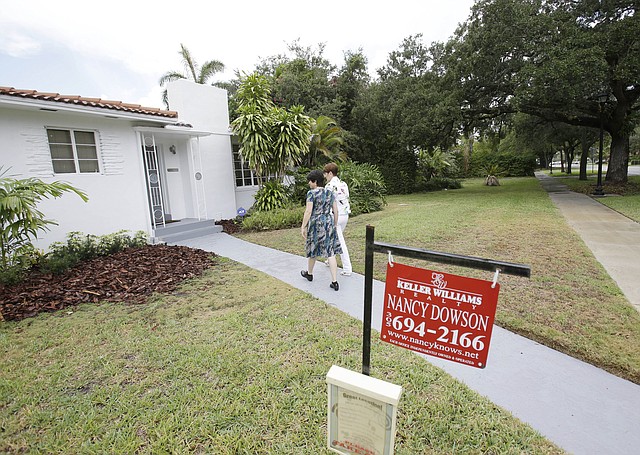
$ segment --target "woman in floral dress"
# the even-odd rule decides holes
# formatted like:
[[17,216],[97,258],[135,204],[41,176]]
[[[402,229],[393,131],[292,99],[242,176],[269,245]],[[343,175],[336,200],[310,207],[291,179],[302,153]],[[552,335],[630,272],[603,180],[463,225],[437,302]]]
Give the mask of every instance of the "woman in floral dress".
[[337,264],[335,255],[342,253],[336,229],[338,218],[337,202],[333,192],[324,188],[324,177],[322,171],[314,170],[309,173],[307,178],[310,189],[307,194],[306,201],[306,207],[301,228],[301,232],[306,241],[305,246],[306,257],[308,258],[308,269],[301,271],[301,275],[311,281],[313,280],[313,268],[318,257],[326,257],[329,263],[332,279],[330,287],[338,292],[339,286],[337,279]]

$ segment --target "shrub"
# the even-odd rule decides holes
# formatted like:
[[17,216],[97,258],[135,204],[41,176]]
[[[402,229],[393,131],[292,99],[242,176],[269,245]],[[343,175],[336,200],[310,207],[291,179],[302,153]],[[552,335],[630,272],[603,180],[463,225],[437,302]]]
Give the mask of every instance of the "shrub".
[[54,220],[45,219],[44,214],[38,210],[37,206],[42,199],[61,197],[64,193],[69,192],[76,193],[85,203],[88,199],[85,193],[66,183],[57,181],[49,184],[35,178],[17,179],[7,176],[7,171],[0,166],[0,281],[6,282],[19,280],[25,270],[31,267],[33,263],[39,256],[31,241],[40,233],[49,230],[49,226],[57,224]]
[[31,243],[28,243],[15,250],[12,265],[5,267],[0,267],[0,283],[8,285],[14,284],[20,282],[24,277],[25,272],[41,262],[44,252],[34,247]]
[[[458,172],[455,168],[457,164],[453,153],[448,152],[444,152],[439,148],[429,150],[419,149],[416,154],[417,158],[417,172],[418,182],[420,179],[429,180],[435,177],[445,177]],[[448,170],[452,168],[450,172]]]
[[292,205],[296,206],[305,205],[306,201],[306,195],[309,189],[307,178],[310,169],[305,167],[301,167],[293,171],[289,172],[289,176],[293,178],[293,182],[287,187],[287,201]]
[[416,187],[416,191],[421,192],[427,192],[443,190],[448,189],[458,189],[462,187],[461,181],[455,179],[444,177],[435,177],[427,181],[423,181]]
[[251,211],[249,215],[244,218],[242,222],[242,228],[245,230],[274,230],[295,227],[301,225],[305,209],[304,207],[299,206],[297,207],[286,207],[275,209],[268,211]]
[[365,163],[361,164],[351,162],[347,162],[340,165],[339,177],[346,182],[349,187],[351,211],[351,215],[355,216],[362,213],[368,213],[380,210],[386,203],[386,198],[387,190],[385,182],[377,166]]
[[138,231],[134,236],[130,236],[127,231],[123,230],[115,233],[102,236],[97,236],[89,234],[85,235],[75,231],[68,234],[66,243],[56,242],[51,245],[49,253],[42,258],[40,265],[40,269],[45,272],[58,274],[62,273],[81,262],[92,259],[96,257],[105,256],[118,252],[130,247],[143,246],[147,244],[146,232]]
[[380,163],[379,168],[387,187],[389,194],[409,194],[414,191],[417,169],[415,157],[405,154],[391,153],[386,159],[386,163]]
[[[339,175],[340,179],[346,182],[349,188],[350,197],[351,215],[355,216],[362,213],[368,213],[380,210],[386,203],[385,199],[387,192],[385,182],[380,172],[376,166],[368,164],[361,164],[350,162],[344,162],[339,165]],[[308,168],[299,168],[296,172],[291,174],[295,180],[289,187],[289,193],[288,200],[291,205],[305,205],[306,195],[309,189],[308,182],[306,178],[309,172]]]
[[470,162],[470,170],[472,175],[480,177],[485,177],[488,175],[487,171],[499,169],[499,176],[513,177],[516,176],[533,176],[537,164],[535,155],[527,153],[497,152],[478,150],[472,156]]
[[287,191],[283,184],[276,178],[265,183],[255,194],[255,201],[253,206],[254,210],[261,211],[268,211],[279,208],[284,206],[287,200]]

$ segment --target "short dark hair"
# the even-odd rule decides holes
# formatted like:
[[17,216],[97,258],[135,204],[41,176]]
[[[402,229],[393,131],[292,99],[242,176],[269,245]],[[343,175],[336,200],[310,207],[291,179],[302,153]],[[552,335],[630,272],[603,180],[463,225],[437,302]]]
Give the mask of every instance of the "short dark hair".
[[319,186],[324,186],[324,176],[322,171],[318,170],[312,170],[307,176],[307,181],[313,182],[317,184]]
[[323,169],[324,172],[326,173],[330,172],[335,176],[337,176],[339,171],[338,167],[336,163],[331,162],[331,163],[326,164]]

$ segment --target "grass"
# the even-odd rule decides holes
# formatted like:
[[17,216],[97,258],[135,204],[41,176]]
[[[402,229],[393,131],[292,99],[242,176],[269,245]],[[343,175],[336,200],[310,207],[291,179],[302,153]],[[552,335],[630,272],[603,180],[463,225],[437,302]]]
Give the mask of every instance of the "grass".
[[[364,274],[365,225],[375,225],[376,240],[396,244],[531,265],[531,279],[503,275],[496,319],[498,325],[611,372],[636,383],[640,383],[640,313],[631,306],[617,286],[574,231],[569,227],[535,178],[503,178],[499,187],[485,187],[480,180],[467,180],[462,189],[432,193],[390,196],[386,207],[383,211],[351,218],[345,234],[354,270]],[[240,234],[243,239],[299,255],[304,255],[303,243],[298,228],[286,230]],[[397,257],[400,262],[438,270],[491,280],[491,273],[453,267]],[[384,281],[386,258],[376,255],[373,277]]]
[[[92,454],[102,453],[181,454],[326,454],[326,374],[333,363],[359,372],[361,355],[361,324],[340,311],[273,278],[226,259],[216,257],[215,266],[171,295],[157,296],[147,305],[110,304],[90,305],[0,325],[0,350],[3,364],[0,373],[0,453]],[[371,354],[375,361],[374,376],[404,386],[399,408],[396,454],[454,453],[549,454],[563,452],[523,423],[414,354],[374,339]]]

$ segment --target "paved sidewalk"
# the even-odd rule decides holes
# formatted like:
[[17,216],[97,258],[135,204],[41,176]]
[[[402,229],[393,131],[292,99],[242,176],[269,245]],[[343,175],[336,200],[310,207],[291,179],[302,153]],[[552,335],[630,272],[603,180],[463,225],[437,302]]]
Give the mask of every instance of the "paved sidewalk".
[[618,285],[629,301],[640,312],[640,224],[601,204],[589,196],[569,191],[567,186],[560,183],[554,178],[539,171],[536,176],[553,201],[569,224],[580,236],[588,247]]
[[[496,404],[508,410],[565,450],[577,454],[637,454],[640,447],[640,386],[612,375],[599,369],[495,326],[489,356],[488,366],[482,370],[435,358],[422,356],[428,361],[444,370]],[[279,279],[332,305],[361,320],[363,315],[364,277],[355,273],[349,277],[339,277],[340,292],[329,289],[330,277],[328,268],[318,265],[314,270],[314,282],[309,282],[300,276],[299,271],[306,268],[306,258],[252,244],[223,233],[219,233],[178,243],[203,249],[234,260]],[[384,291],[384,283],[374,280],[372,326],[378,332],[381,326]],[[371,376],[376,377],[376,355],[371,358]],[[374,260],[385,260],[380,254]]]

